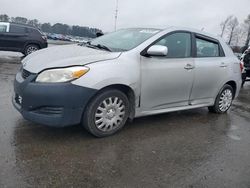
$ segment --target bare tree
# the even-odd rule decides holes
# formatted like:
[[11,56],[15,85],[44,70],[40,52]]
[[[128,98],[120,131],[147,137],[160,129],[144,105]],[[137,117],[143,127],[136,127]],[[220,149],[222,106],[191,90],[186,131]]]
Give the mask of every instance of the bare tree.
[[236,33],[236,31],[235,33],[237,27],[239,24],[238,19],[236,17],[232,17],[229,21],[228,24],[229,38],[228,44],[231,45],[232,40],[234,36]]
[[245,19],[245,23],[247,28],[247,35],[245,43],[245,46],[248,46],[250,41],[250,14],[249,14],[246,20]]
[[12,16],[11,21],[17,23],[26,24],[28,20],[27,18],[21,17],[13,17]]
[[221,35],[220,35],[222,38],[226,30],[228,24],[230,20],[231,20],[233,16],[232,15],[228,16],[223,22],[222,21],[220,25],[221,27]]
[[1,14],[3,15],[0,15],[0,21],[7,22],[9,22],[9,16],[5,14]]
[[38,28],[40,28],[41,25],[37,19],[32,19],[34,20],[28,20],[27,23],[28,24]]
[[232,46],[232,42],[234,46],[238,46],[240,42],[242,35],[243,30],[242,29],[239,25],[235,30],[235,33],[238,33],[234,35],[233,39],[235,40],[231,40],[231,44]]

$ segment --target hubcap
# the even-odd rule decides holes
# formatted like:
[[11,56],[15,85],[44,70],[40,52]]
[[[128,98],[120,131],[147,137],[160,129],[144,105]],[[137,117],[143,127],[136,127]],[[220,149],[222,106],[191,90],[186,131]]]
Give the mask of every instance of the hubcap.
[[105,99],[98,107],[95,114],[95,124],[98,129],[104,132],[111,131],[118,127],[122,122],[124,118],[125,114],[125,107],[124,103],[120,98],[116,97],[112,97]]
[[227,111],[230,107],[232,102],[233,95],[231,90],[229,89],[227,89],[223,91],[220,97],[219,104],[219,109],[223,112]]
[[31,47],[28,47],[27,51],[27,55],[28,55],[38,50],[38,48],[34,46],[29,46]]

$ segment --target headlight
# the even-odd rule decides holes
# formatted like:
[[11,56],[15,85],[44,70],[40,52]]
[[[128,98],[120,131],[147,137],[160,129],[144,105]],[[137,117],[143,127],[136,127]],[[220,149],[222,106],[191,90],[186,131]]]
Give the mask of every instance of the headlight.
[[52,69],[46,70],[40,73],[36,79],[36,82],[55,83],[66,82],[68,82],[79,78],[85,74],[89,71],[89,69],[88,67],[78,66],[76,67],[60,68],[56,69]]

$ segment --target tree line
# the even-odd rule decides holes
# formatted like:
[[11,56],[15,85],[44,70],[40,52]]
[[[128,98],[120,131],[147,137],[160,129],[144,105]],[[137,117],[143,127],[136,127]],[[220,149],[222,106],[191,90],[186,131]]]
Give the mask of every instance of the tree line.
[[[12,22],[26,24],[31,25],[38,28],[43,32],[60,34],[76,36],[92,38],[96,36],[96,33],[102,33],[101,29],[96,28],[92,28],[84,26],[85,27],[76,25],[70,26],[66,24],[60,23],[53,24],[53,25],[49,23],[41,23],[36,19],[28,19],[24,17],[9,17],[9,16],[5,14],[1,14],[0,17],[0,21],[7,22]],[[239,23],[238,18],[232,15],[228,16],[225,20],[221,22],[220,27],[221,27],[221,31],[220,36],[225,39],[230,46],[243,46],[244,50],[249,45],[250,39],[250,14],[249,14],[243,23]]]
[[11,22],[16,23],[27,24],[35,27],[39,29],[44,32],[48,33],[52,33],[59,34],[76,36],[83,37],[92,38],[96,37],[96,33],[102,33],[102,31],[100,29],[96,28],[92,28],[84,26],[80,26],[76,25],[70,26],[66,24],[61,23],[57,23],[52,25],[51,23],[40,23],[39,20],[35,19],[28,19],[24,17],[9,17],[9,16],[5,14],[1,14],[0,17],[0,21],[5,22]]
[[235,46],[242,47],[242,50],[240,51],[244,51],[249,45],[250,39],[250,14],[249,14],[242,24],[239,22],[237,17],[232,15],[228,16],[225,20],[221,22],[220,27],[221,25],[221,32],[220,36],[225,39],[227,43],[231,46]]

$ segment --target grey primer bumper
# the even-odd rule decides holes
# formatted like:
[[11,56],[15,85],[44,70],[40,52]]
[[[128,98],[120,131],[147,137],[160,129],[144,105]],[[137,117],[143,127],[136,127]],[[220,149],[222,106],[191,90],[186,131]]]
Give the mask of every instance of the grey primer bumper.
[[31,75],[25,79],[22,78],[20,71],[16,76],[14,83],[14,88],[15,94],[12,100],[14,106],[22,115],[26,119],[36,123],[51,126],[57,127],[61,127],[79,124],[81,120],[85,107],[92,96],[96,94],[97,90],[84,87],[77,86],[70,83],[57,83],[53,84],[37,83],[34,82],[36,75]]

